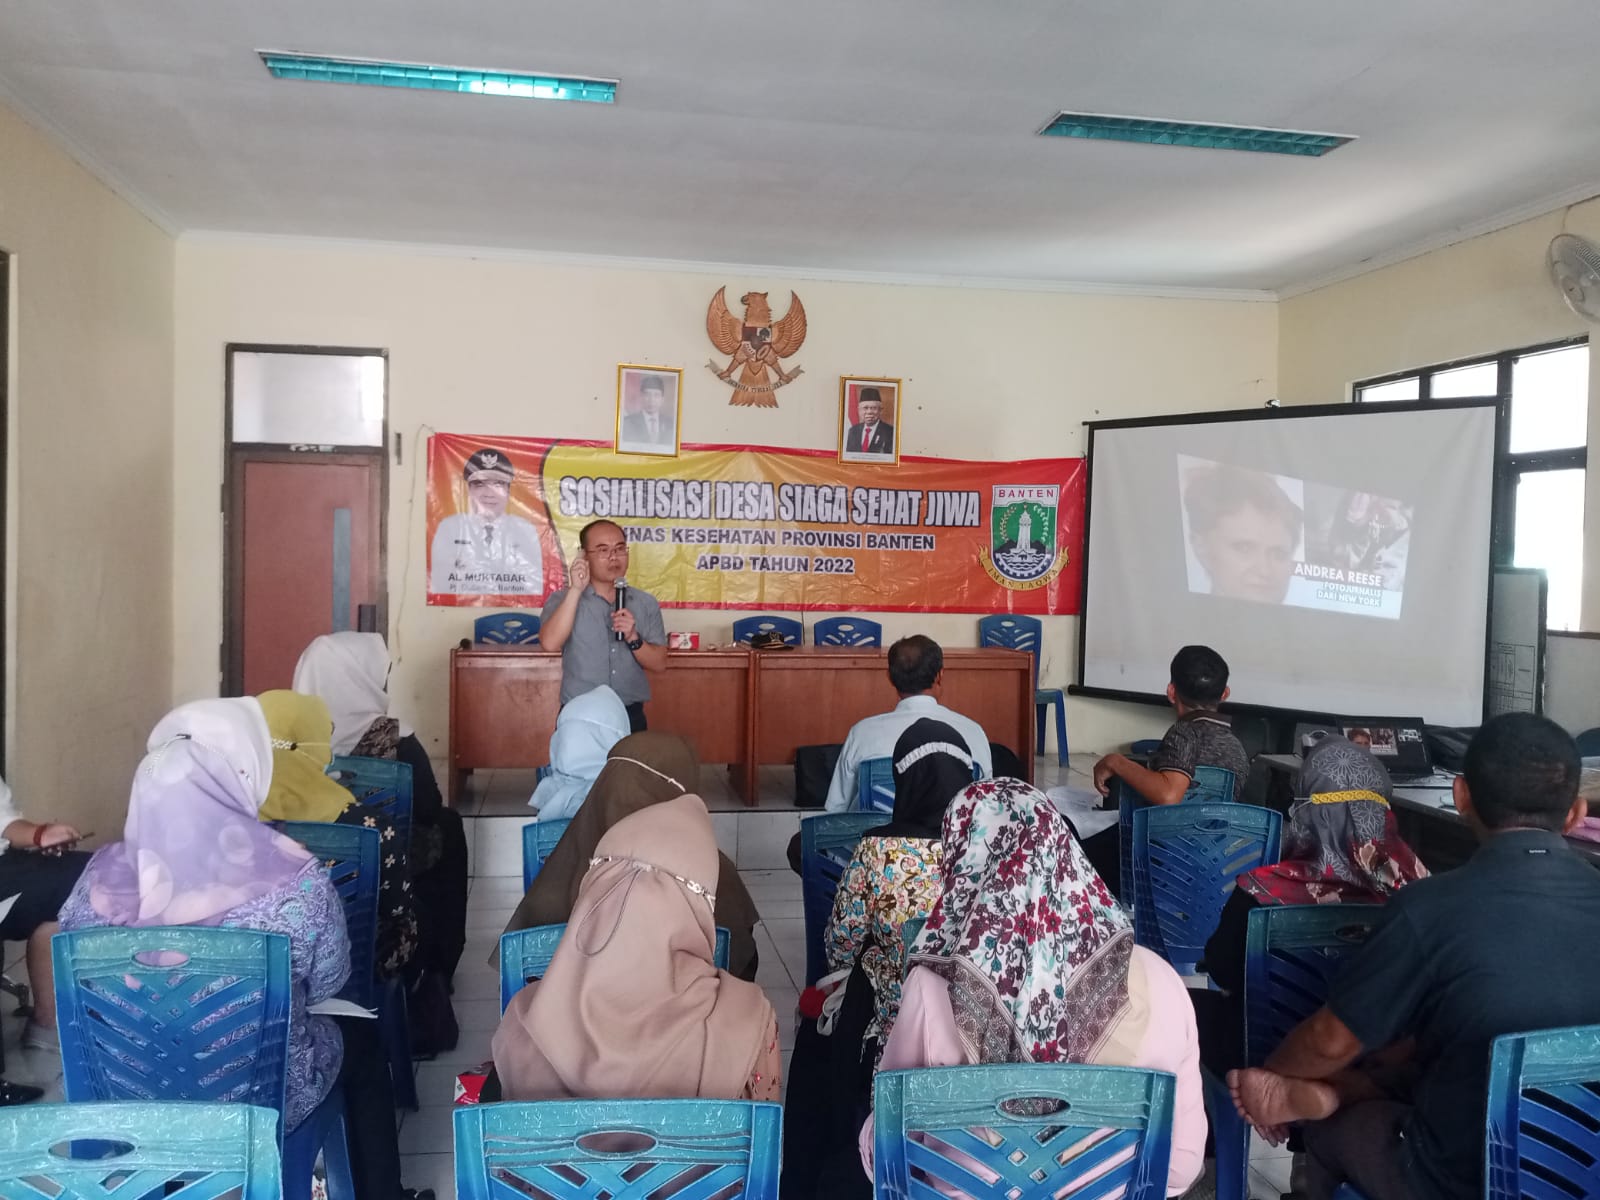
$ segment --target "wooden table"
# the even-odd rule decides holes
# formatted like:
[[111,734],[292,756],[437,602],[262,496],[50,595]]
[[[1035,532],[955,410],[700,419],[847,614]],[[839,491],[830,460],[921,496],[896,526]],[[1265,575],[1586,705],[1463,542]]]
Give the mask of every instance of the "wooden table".
[[[842,742],[857,719],[892,709],[898,699],[887,677],[885,650],[806,646],[792,651],[756,653],[745,649],[670,651],[668,671],[650,676],[652,699],[645,708],[650,729],[682,735],[694,745],[702,763],[729,763],[735,789],[753,807],[759,794],[759,766],[792,763],[798,746]],[[474,646],[451,654],[449,803],[455,804],[472,769],[537,767],[549,761],[549,744],[559,706],[561,654],[519,647]],[[1035,715],[1031,655],[1002,649],[947,649],[940,702],[981,724],[992,739],[1016,749],[1031,782],[1034,762]]]

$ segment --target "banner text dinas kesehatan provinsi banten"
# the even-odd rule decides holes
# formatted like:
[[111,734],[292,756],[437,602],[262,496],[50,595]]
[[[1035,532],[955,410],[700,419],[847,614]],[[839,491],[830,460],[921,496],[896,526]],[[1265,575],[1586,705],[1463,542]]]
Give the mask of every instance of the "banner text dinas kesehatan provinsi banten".
[[[429,604],[533,607],[562,583],[581,528],[596,518],[616,521],[630,543],[629,580],[670,606],[809,610],[1076,613],[1084,488],[1082,459],[1040,459],[1006,464],[906,457],[893,467],[840,462],[832,454],[767,449],[687,448],[676,458],[619,457],[606,446],[574,441],[439,434],[429,440]],[[487,457],[496,468],[493,478],[482,470]]]

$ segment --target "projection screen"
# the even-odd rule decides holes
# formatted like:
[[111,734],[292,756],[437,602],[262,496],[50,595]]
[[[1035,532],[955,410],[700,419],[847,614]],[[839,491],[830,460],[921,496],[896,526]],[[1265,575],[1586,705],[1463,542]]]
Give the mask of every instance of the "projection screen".
[[1229,661],[1235,703],[1318,713],[1411,716],[1442,724],[1474,725],[1482,721],[1499,407],[1493,400],[1390,405],[1349,405],[1201,414],[1091,424],[1079,686],[1092,692],[1163,695],[1172,654],[1183,644],[1209,643]]

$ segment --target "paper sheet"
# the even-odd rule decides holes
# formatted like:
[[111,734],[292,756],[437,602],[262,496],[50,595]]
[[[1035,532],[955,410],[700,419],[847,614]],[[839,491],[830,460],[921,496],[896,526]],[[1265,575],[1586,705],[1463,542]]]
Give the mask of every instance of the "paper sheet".
[[1104,810],[1097,808],[1103,798],[1091,788],[1068,786],[1059,786],[1046,791],[1047,796],[1059,811],[1071,819],[1080,839],[1086,839],[1117,824],[1119,819],[1119,811],[1115,806]]
[[331,998],[309,1006],[306,1011],[311,1014],[349,1017],[376,1018],[378,1014],[375,1010],[370,1010],[350,1001],[335,998]]

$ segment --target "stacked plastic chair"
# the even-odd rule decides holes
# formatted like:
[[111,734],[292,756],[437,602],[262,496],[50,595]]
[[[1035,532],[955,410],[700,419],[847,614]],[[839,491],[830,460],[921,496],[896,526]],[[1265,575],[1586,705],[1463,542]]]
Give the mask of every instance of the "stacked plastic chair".
[[[66,1099],[75,1104],[93,1101],[192,1101],[253,1104],[284,1112],[292,987],[288,936],[251,930],[202,927],[100,927],[55,935],[52,950]],[[281,1137],[283,1193],[286,1200],[310,1200],[313,1167],[320,1150],[326,1165],[330,1200],[355,1200],[345,1139],[343,1096],[337,1085],[299,1127]],[[224,1037],[229,1053],[219,1056],[217,1046]]]
[[[566,923],[558,923],[502,933],[499,944],[500,984],[500,1002],[503,1013],[514,995],[530,982],[541,979],[548,969],[567,927]],[[731,949],[731,935],[729,929],[717,927],[715,933],[714,964],[724,970],[728,969]]]
[[[1133,814],[1144,803],[1131,786],[1121,779],[1116,779],[1115,784],[1117,790],[1119,810],[1119,847],[1122,888],[1125,896],[1132,896],[1132,878]],[[1235,773],[1228,769],[1208,766],[1196,766],[1193,780],[1181,803],[1229,803],[1235,800]]]
[[335,756],[325,772],[349,790],[360,805],[376,809],[395,824],[406,846],[410,847],[413,818],[414,785],[411,765],[394,760],[354,756]]
[[1037,727],[1036,752],[1042,754],[1045,746],[1047,716],[1051,707],[1055,708],[1055,724],[1058,747],[1058,765],[1067,766],[1069,753],[1065,714],[1065,690],[1060,688],[1038,686],[1041,663],[1042,623],[1036,618],[1011,614],[993,614],[979,619],[979,645],[985,647],[996,647],[1027,652],[1032,655]]
[[523,886],[525,892],[529,888],[570,824],[570,819],[528,822],[522,829],[523,847]]
[[282,1189],[276,1111],[258,1105],[124,1102],[38,1105],[0,1109],[0,1195],[9,1200],[137,1200],[146,1196],[172,1200],[280,1200]]
[[981,1200],[1018,1200],[1062,1196],[1099,1198],[1120,1193],[1129,1200],[1162,1200],[1166,1195],[1172,1132],[1175,1082],[1170,1074],[1139,1069],[1057,1064],[1006,1064],[879,1072],[874,1083],[874,1161],[876,1196],[910,1200],[941,1200],[953,1194]]
[[667,1195],[682,1200],[778,1200],[782,1113],[778,1104],[698,1099],[671,1100],[595,1100],[492,1104],[457,1108],[454,1117],[457,1200],[520,1200],[543,1196],[582,1200],[644,1200]]
[[884,824],[884,815],[880,812],[821,813],[801,820],[801,875],[807,963],[805,986],[813,985],[826,971],[825,932],[831,916],[837,887],[858,843],[866,831]]

